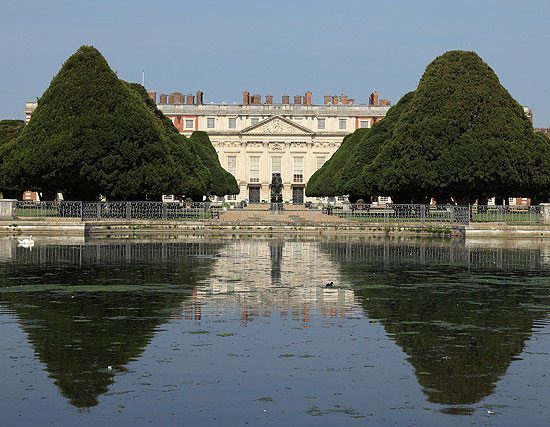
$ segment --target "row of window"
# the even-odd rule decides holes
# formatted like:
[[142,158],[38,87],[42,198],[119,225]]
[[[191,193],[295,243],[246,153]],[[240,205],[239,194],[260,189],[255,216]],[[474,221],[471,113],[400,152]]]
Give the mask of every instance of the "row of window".
[[[326,118],[317,118],[317,128],[321,130],[326,129]],[[237,119],[231,116],[228,120],[228,129],[236,129]],[[347,123],[348,119],[339,119],[339,130],[347,130]],[[215,118],[207,118],[207,129],[215,129]],[[359,120],[359,127],[364,128],[369,128],[369,120]],[[185,128],[192,128],[194,123],[192,119],[190,120],[186,120]],[[256,125],[260,119],[254,116],[251,120],[251,125]],[[190,123],[188,127],[188,122]]]
[[[185,119],[184,123],[185,129],[194,129],[195,125],[195,119]],[[317,128],[321,130],[326,129],[326,118],[317,118]],[[215,118],[207,118],[207,129],[215,129]],[[228,118],[228,129],[236,129],[236,118]],[[339,119],[339,129],[343,130],[347,129],[347,119]],[[368,128],[370,123],[369,120],[359,120],[359,127],[364,128]],[[254,116],[251,120],[251,125],[256,125],[260,119]]]
[[[249,156],[249,182],[254,183],[260,182],[260,156]],[[304,167],[304,157],[300,156],[293,157],[293,183],[303,183]],[[282,173],[282,156],[271,156],[271,173]],[[227,170],[234,176],[236,176],[237,162],[237,156],[228,156]],[[316,156],[316,168],[318,169],[322,167],[326,160],[326,156]]]

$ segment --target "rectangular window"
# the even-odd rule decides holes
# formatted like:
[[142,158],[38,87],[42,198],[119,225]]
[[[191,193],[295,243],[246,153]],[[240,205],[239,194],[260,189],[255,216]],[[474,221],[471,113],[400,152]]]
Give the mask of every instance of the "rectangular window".
[[251,156],[250,159],[250,178],[249,182],[254,183],[258,183],[259,181],[259,161],[260,157],[258,156]]
[[188,129],[192,129],[194,126],[194,120],[192,119],[186,119],[185,122],[185,128]]
[[293,182],[296,183],[302,183],[303,181],[303,162],[304,158],[302,157],[294,157],[293,172]]
[[259,122],[259,118],[255,117],[254,117],[252,118],[251,119],[251,125],[255,125]]
[[236,195],[227,195],[227,200],[234,201],[236,200]]
[[236,176],[236,156],[228,156],[228,172],[232,174],[234,176]]
[[228,121],[229,129],[236,129],[236,118],[229,118]]
[[318,129],[325,129],[325,119],[323,118],[318,118]]
[[215,118],[207,118],[207,128],[212,129],[215,127]]
[[272,169],[271,167],[272,173],[276,173],[276,172],[280,173],[282,172],[281,167],[281,159],[283,159],[279,156],[274,156],[276,157],[272,157]]
[[339,119],[339,129],[341,130],[345,130],[347,127],[347,119]]
[[360,123],[360,128],[369,128],[370,126],[369,127],[370,122],[367,120],[361,120]]
[[317,162],[316,167],[317,165],[317,170],[321,168],[324,165],[326,158],[325,156],[317,156]]

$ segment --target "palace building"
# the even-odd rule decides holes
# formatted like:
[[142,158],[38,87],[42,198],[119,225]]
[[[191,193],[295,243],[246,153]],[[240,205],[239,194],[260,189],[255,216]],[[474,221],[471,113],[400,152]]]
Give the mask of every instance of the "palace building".
[[369,128],[377,121],[384,117],[390,106],[390,101],[378,98],[376,91],[372,93],[367,104],[358,104],[346,96],[325,96],[323,105],[312,104],[312,93],[308,91],[304,96],[282,96],[280,104],[273,101],[273,96],[251,95],[248,91],[243,92],[242,104],[203,104],[203,95],[200,91],[195,95],[184,95],[180,93],[161,94],[158,100],[155,92],[148,92],[162,112],[171,119],[178,130],[186,136],[198,129],[207,132],[217,152],[222,166],[235,176],[240,188],[240,194],[236,196],[227,196],[226,199],[256,203],[270,200],[270,186],[272,173],[280,172],[283,182],[283,201],[299,204],[307,200],[304,195],[304,189],[311,175],[325,163],[339,147],[344,137],[359,128]]

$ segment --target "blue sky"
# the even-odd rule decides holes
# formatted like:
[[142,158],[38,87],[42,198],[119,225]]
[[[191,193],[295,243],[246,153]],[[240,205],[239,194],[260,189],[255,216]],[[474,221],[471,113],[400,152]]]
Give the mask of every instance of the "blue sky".
[[277,1],[165,0],[161,1],[125,0],[28,0],[24,1],[4,0],[0,17],[0,56],[2,60],[0,87],[0,118],[23,118],[24,102],[40,96],[65,60],[83,44],[95,45],[122,79],[139,82],[144,69],[147,88],[160,92],[204,90],[206,102],[241,102],[241,92],[246,89],[253,93],[272,94],[279,100],[281,94],[296,95],[311,89],[315,101],[320,102],[324,94],[345,94],[363,103],[373,89],[395,103],[403,94],[415,88],[427,64],[437,56],[450,49],[474,50],[496,71],[502,83],[519,102],[534,109],[535,126],[550,127],[550,0],[405,0]]

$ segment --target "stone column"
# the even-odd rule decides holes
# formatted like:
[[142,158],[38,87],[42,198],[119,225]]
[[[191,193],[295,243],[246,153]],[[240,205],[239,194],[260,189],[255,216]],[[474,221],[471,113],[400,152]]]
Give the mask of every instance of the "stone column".
[[549,224],[550,226],[550,203],[541,203],[540,206],[541,206],[542,214],[542,222],[545,224]]
[[16,204],[17,200],[13,199],[0,199],[0,220],[11,220],[15,219],[16,208]]

